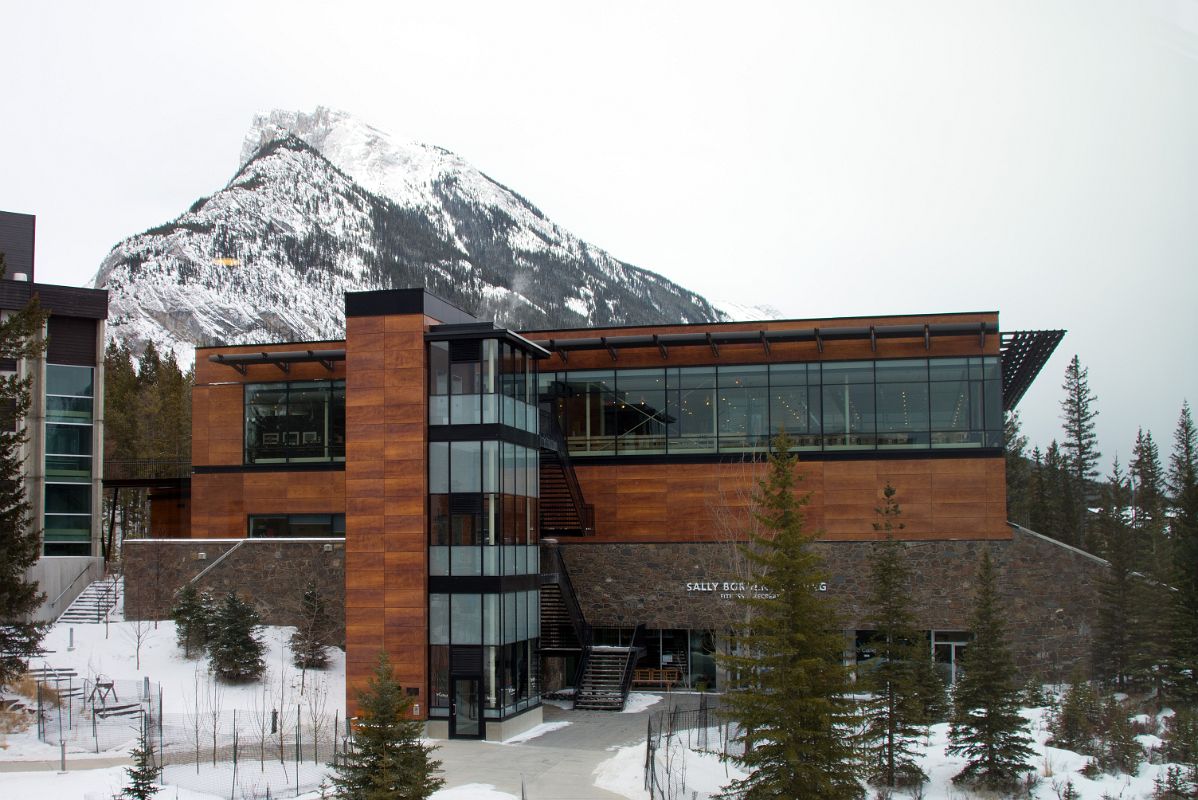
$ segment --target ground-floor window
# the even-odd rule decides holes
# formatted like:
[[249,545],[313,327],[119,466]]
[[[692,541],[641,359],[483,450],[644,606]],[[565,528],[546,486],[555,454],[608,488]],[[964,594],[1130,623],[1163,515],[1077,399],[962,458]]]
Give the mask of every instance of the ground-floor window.
[[249,536],[253,538],[285,538],[296,537],[345,538],[345,514],[279,514],[277,515],[250,515],[248,519]]
[[[722,637],[718,637],[714,631],[707,629],[646,629],[642,643],[646,651],[636,663],[636,669],[675,670],[680,687],[710,690],[717,690],[719,682],[716,655]],[[593,632],[593,644],[600,646],[631,646],[634,628],[595,628]]]

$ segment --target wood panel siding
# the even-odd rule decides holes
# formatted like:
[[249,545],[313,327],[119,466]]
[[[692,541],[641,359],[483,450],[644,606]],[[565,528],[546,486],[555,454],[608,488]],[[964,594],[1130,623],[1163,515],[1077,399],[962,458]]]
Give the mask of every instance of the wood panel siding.
[[[877,538],[872,526],[878,519],[875,509],[882,505],[882,490],[888,482],[896,488],[904,525],[901,537],[914,540],[1007,539],[1011,534],[1006,522],[1004,460],[1000,457],[977,458],[827,461],[800,462],[799,491],[810,494],[806,511],[808,528],[827,540],[865,540]],[[647,542],[710,541],[743,529],[751,513],[753,492],[764,465],[751,462],[680,464],[586,464],[575,461],[575,467],[586,501],[595,505],[596,541]]]
[[256,471],[217,473],[198,473],[191,477],[191,538],[245,538],[248,534],[248,516],[268,514],[346,514],[345,473],[341,471],[270,472]]
[[372,674],[380,651],[386,651],[400,685],[418,689],[421,717],[427,714],[427,448],[424,332],[431,321],[419,313],[387,316],[350,316],[347,320],[347,439],[345,497],[347,519],[346,588],[347,694],[350,704]]

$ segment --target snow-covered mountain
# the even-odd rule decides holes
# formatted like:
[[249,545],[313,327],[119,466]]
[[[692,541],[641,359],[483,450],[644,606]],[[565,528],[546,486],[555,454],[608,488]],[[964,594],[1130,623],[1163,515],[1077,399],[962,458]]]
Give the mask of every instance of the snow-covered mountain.
[[174,350],[182,363],[189,363],[195,344],[333,339],[343,335],[343,291],[422,286],[476,314],[515,328],[709,321],[729,318],[702,297],[658,275],[619,260],[561,229],[530,203],[447,150],[418,143],[402,143],[344,113],[319,108],[311,114],[278,111],[257,117],[245,140],[240,170],[221,191],[197,201],[177,219],[121,241],[104,259],[94,285],[110,290],[109,336],[140,351],[149,342]]

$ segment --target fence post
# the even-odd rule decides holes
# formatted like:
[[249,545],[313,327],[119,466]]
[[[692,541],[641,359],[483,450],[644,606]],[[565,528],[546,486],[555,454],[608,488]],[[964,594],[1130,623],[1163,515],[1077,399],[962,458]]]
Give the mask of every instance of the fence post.
[[302,761],[301,744],[300,718],[301,710],[297,703],[296,713],[296,796],[300,795],[300,772],[299,768]]

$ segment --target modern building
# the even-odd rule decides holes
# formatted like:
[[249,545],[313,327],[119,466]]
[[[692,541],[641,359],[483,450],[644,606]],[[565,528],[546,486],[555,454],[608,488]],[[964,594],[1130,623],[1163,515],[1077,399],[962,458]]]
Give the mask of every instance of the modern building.
[[[1087,583],[1101,561],[1006,522],[1002,413],[1014,407],[1062,336],[1060,331],[1001,333],[997,312],[514,332],[480,320],[420,289],[348,293],[344,341],[215,347],[196,350],[190,539],[137,550],[126,574],[168,576],[165,585],[221,574],[253,591],[261,573],[266,595],[300,583],[303,573],[343,576],[350,697],[385,651],[435,734],[499,739],[540,720],[540,692],[569,683],[602,707],[604,669],[613,672],[616,695],[631,683],[721,688],[725,677],[714,660],[740,616],[735,596],[755,590],[738,557],[771,434],[784,428],[795,442],[808,501],[807,520],[828,563],[828,580],[814,590],[837,595],[846,611],[845,659],[868,659],[868,625],[860,614],[882,490],[892,484],[902,507],[904,549],[917,578],[911,591],[934,653],[950,680],[961,648],[968,646],[969,582],[983,550],[991,550],[1002,577],[1021,664],[1044,671],[1064,669],[1082,654],[1095,600]],[[303,569],[287,572],[292,552]],[[166,601],[146,594],[147,609]]]
[[10,314],[35,298],[48,316],[40,335],[46,346],[41,358],[0,360],[0,372],[32,379],[33,402],[24,422],[27,434],[24,482],[35,513],[34,523],[43,534],[42,557],[33,574],[48,597],[40,616],[55,617],[103,568],[100,547],[100,525],[103,425],[103,365],[107,291],[36,283],[34,257],[36,221],[34,215],[0,212],[0,253],[4,253],[8,270],[0,281],[0,314]]

